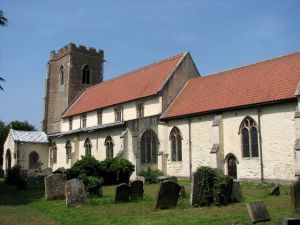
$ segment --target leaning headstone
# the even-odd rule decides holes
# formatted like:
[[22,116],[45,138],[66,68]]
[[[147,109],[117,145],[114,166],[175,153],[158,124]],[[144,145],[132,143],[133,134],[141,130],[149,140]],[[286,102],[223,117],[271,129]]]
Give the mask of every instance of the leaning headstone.
[[252,223],[262,222],[266,221],[270,221],[271,220],[265,204],[261,201],[257,201],[259,202],[255,202],[247,203],[247,207],[248,213],[252,221]]
[[167,209],[176,207],[177,203],[179,197],[180,187],[176,182],[167,180],[161,182],[159,191],[157,195],[156,208],[159,209]]
[[282,225],[299,225],[300,223],[300,218],[284,218],[282,221]]
[[117,185],[116,188],[115,202],[122,202],[122,201],[124,202],[129,201],[130,193],[130,188],[128,184],[124,183]]
[[130,185],[130,198],[134,200],[138,199],[142,199],[143,197],[144,192],[143,185],[143,181],[139,180],[134,180],[136,181],[132,181],[129,185]]
[[180,186],[180,192],[179,197],[184,198],[186,197],[185,186],[181,185],[183,186]]
[[300,213],[300,181],[298,181],[294,182],[291,186],[291,196],[292,206],[295,212],[296,212]]
[[143,183],[144,185],[145,181],[145,177],[143,176],[136,176],[136,180],[141,180]]
[[85,204],[86,199],[85,190],[83,182],[81,180],[74,178],[72,179],[67,181],[65,187],[66,201],[66,205],[69,207],[74,207]]
[[232,186],[231,199],[232,202],[239,202],[243,201],[243,198],[241,190],[240,182],[236,180],[233,180]]
[[280,186],[278,185],[276,186],[272,189],[271,194],[273,196],[279,196],[280,194]]
[[65,189],[66,179],[64,175],[58,174],[54,174],[44,178],[45,180],[45,196],[47,200],[64,199],[65,197]]

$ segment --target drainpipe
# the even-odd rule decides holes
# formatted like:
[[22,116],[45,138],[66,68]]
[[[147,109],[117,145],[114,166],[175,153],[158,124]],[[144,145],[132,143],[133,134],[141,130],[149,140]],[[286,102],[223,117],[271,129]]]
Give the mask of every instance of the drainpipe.
[[263,162],[262,148],[262,144],[261,129],[261,120],[260,122],[261,111],[259,106],[257,106],[258,120],[258,124],[259,140],[259,148],[260,160],[261,178],[261,182],[265,181],[264,180]]
[[190,177],[190,181],[192,181],[192,152],[191,143],[192,145],[191,138],[191,120],[189,117],[188,119],[189,135],[189,167]]

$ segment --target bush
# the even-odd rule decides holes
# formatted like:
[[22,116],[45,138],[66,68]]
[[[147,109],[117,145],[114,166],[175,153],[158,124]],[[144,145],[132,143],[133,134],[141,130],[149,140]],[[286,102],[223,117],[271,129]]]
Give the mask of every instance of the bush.
[[145,183],[152,184],[158,183],[158,177],[163,175],[163,173],[159,170],[154,170],[149,167],[148,166],[147,170],[144,170],[140,171],[138,175],[141,176],[143,176],[145,179]]
[[97,197],[102,196],[101,185],[102,187],[103,180],[104,179],[93,176],[89,176],[81,175],[80,174],[79,179],[82,180],[85,186],[85,189],[88,195],[88,196],[93,197]]
[[21,170],[21,166],[16,165],[11,168],[12,169],[7,170],[7,173],[5,177],[5,183],[12,185],[15,185],[22,189],[25,188],[26,188],[26,181],[24,176],[22,175]]
[[213,194],[214,198],[214,204],[217,205],[226,205],[232,202],[231,195],[232,189],[232,185],[233,179],[228,176],[222,175],[215,177],[214,190]]
[[125,159],[117,158],[109,158],[102,161],[100,163],[101,165],[99,173],[104,180],[104,184],[109,185],[123,183],[129,183],[129,179],[131,175],[134,171],[135,170],[135,166],[129,161]]

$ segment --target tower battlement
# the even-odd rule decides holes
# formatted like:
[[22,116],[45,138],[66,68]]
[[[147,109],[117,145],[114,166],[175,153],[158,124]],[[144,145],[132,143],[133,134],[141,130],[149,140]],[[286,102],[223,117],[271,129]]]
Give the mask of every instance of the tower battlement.
[[57,51],[53,50],[50,53],[50,61],[53,60],[57,60],[63,57],[68,54],[72,53],[85,54],[85,55],[88,54],[88,55],[103,59],[104,55],[104,51],[102,49],[98,49],[98,51],[96,48],[90,47],[89,48],[84,45],[77,45],[73,43],[68,43],[70,44],[66,45],[62,48]]

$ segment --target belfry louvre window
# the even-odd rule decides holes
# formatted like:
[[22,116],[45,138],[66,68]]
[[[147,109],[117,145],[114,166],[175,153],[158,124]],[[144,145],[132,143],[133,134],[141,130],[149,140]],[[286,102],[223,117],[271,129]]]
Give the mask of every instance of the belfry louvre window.
[[82,84],[90,84],[90,70],[88,65],[85,65],[82,70]]
[[243,157],[258,157],[258,136],[257,127],[255,122],[252,118],[248,117],[246,117],[242,122],[240,126],[241,139],[242,145],[242,153]]
[[66,151],[66,160],[68,163],[69,159],[71,159],[72,153],[72,146],[70,140],[67,140],[65,147]]
[[145,164],[156,163],[157,163],[157,158],[158,152],[157,154],[158,143],[158,139],[154,131],[150,129],[147,129],[143,134],[141,138],[141,163]]
[[113,146],[114,148],[113,144],[114,146],[113,139],[110,137],[112,136],[107,136],[106,140],[105,138],[106,153],[106,158],[113,158]]
[[82,114],[84,115],[81,115],[81,128],[86,128],[86,123],[87,117],[86,119],[86,114]]
[[92,147],[91,142],[89,138],[86,138],[84,145],[85,151],[85,155],[87,156],[91,156],[92,155],[91,150]]
[[172,161],[182,161],[182,137],[180,132],[178,128],[177,127],[173,127],[170,133],[170,137],[171,151]]

